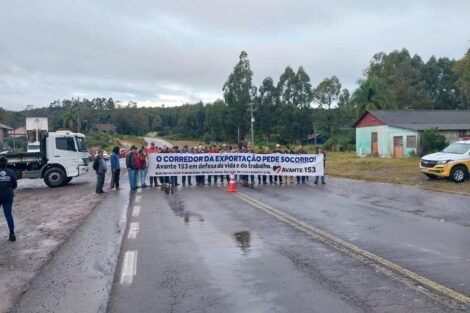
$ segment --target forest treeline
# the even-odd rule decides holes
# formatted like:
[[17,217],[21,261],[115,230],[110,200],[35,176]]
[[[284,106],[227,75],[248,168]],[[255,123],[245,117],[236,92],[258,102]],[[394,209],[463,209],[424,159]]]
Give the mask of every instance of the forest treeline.
[[325,78],[314,87],[309,76],[302,66],[295,70],[288,65],[278,78],[266,77],[258,87],[252,83],[253,73],[247,53],[243,51],[222,88],[224,98],[211,103],[188,104],[176,107],[138,107],[134,101],[121,106],[111,98],[55,100],[47,107],[16,112],[0,109],[0,122],[13,127],[24,126],[26,116],[48,117],[51,129],[64,128],[87,133],[98,124],[113,123],[120,134],[143,135],[151,131],[174,138],[201,139],[207,142],[236,142],[239,135],[250,139],[250,108],[253,107],[255,137],[257,142],[298,143],[314,133],[342,144],[354,143],[353,123],[366,109],[470,109],[470,48],[460,60],[431,57],[425,63],[419,55],[412,55],[405,49],[374,55],[358,83],[357,89],[352,92],[342,87],[340,80],[335,76]]

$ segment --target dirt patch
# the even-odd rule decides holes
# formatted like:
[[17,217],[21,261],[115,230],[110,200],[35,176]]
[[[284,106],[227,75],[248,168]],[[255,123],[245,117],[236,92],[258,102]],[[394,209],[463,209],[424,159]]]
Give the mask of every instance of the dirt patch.
[[48,188],[42,180],[20,180],[15,196],[13,210],[17,239],[14,243],[7,241],[8,229],[4,218],[0,219],[0,269],[0,312],[6,312],[14,303],[20,295],[26,291],[31,281],[39,271],[51,258],[60,245],[70,237],[77,228],[81,225],[88,215],[106,196],[95,195],[95,185],[96,177],[92,169],[85,176],[74,178],[69,185],[58,188]]

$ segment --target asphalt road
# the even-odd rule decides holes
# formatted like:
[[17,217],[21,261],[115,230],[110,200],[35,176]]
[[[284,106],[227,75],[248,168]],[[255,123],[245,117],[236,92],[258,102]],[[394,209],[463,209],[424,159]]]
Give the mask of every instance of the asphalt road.
[[461,303],[470,300],[470,197],[421,190],[408,187],[333,179],[325,186],[299,185],[239,187],[237,194],[229,193],[219,186],[189,187],[178,187],[174,189],[147,188],[132,195],[127,227],[107,312],[359,312],[461,312],[470,309]]

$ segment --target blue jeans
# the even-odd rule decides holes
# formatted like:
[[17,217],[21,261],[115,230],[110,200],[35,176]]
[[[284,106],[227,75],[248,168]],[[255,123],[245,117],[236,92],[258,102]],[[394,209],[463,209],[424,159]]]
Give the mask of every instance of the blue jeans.
[[135,169],[130,169],[129,168],[128,173],[130,188],[132,189],[136,189],[137,187],[137,179],[138,175],[137,174],[137,170]]
[[139,175],[140,185],[141,187],[146,185],[146,180],[148,169],[139,169]]
[[4,213],[10,232],[14,232],[14,222],[12,214],[12,211],[13,197],[5,199],[0,199],[0,204],[1,206],[2,204]]

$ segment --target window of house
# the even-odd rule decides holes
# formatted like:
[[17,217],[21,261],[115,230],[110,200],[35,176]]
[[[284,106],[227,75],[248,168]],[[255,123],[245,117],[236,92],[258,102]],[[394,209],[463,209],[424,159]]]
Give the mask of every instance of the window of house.
[[406,147],[409,148],[416,148],[417,146],[417,137],[415,136],[407,136],[407,143]]

